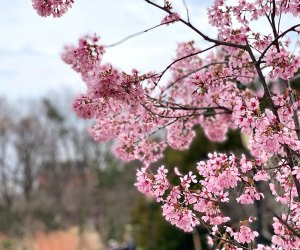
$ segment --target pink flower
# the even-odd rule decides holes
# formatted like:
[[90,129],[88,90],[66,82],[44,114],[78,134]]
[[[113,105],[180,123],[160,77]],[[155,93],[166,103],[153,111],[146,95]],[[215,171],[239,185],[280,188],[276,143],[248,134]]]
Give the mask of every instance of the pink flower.
[[179,21],[180,17],[178,13],[174,13],[170,14],[164,18],[161,22],[163,24],[169,24],[174,22]]
[[300,182],[300,167],[296,166],[298,167],[294,167],[294,171],[293,169],[292,174],[296,176],[296,177]]
[[[85,78],[89,72],[92,72],[99,68],[101,59],[104,52],[104,47],[101,45],[99,45],[99,39],[96,35],[92,36],[87,35],[79,39],[77,47],[73,46],[66,46],[61,56],[64,62],[71,65],[74,70],[81,73]],[[108,67],[107,72],[112,69]]]
[[241,226],[240,229],[240,231],[238,232],[233,233],[234,239],[238,242],[243,244],[246,243],[251,243],[254,239],[254,238],[258,236],[258,233],[256,231],[252,231],[249,227],[245,226]]
[[32,4],[34,9],[36,10],[39,15],[44,17],[52,15],[54,17],[59,17],[66,13],[68,9],[72,7],[72,5],[74,2],[74,0],[32,0]]
[[284,98],[284,96],[282,95],[276,95],[272,97],[272,99],[275,105],[282,106],[284,106],[286,102],[290,101],[289,100],[289,97]]
[[262,170],[261,170],[257,172],[253,178],[255,181],[266,181],[270,179],[270,177],[267,173],[266,171]]
[[254,202],[254,200],[261,200],[259,199],[264,198],[264,195],[262,193],[258,193],[254,187],[246,187],[243,194],[235,200],[238,200],[236,201],[242,204],[253,204]]
[[93,117],[94,108],[93,105],[93,99],[85,95],[82,95],[78,97],[78,98],[74,100],[73,104],[73,108],[77,115],[80,117],[85,119],[89,119]]

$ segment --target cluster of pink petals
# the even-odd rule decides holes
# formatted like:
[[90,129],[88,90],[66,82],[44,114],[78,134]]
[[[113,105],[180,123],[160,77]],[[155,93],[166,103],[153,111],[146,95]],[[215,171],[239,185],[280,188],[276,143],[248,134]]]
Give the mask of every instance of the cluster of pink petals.
[[71,46],[66,46],[64,51],[62,54],[62,58],[65,63],[70,64],[75,71],[80,72],[84,77],[87,73],[95,71],[100,64],[101,59],[104,52],[104,47],[98,44],[99,39],[96,35],[92,36],[86,36],[80,38],[77,47]]
[[276,5],[279,6],[280,6],[282,12],[285,13],[290,13],[295,16],[299,16],[300,14],[300,4],[298,0],[276,0]]
[[54,17],[60,17],[67,12],[70,7],[71,9],[73,2],[74,4],[74,0],[32,0],[32,5],[39,15],[45,17],[52,15]]
[[258,236],[258,233],[250,228],[244,225],[242,225],[237,232],[233,232],[231,228],[227,228],[227,232],[228,232],[233,236],[236,241],[243,244],[246,243],[250,243],[254,241],[254,238]]
[[253,204],[255,200],[259,200],[263,198],[265,198],[264,197],[263,193],[259,193],[254,187],[246,187],[242,195],[236,199],[239,203],[244,204]]
[[[197,167],[198,171],[198,175],[191,172],[185,175],[181,174],[177,168],[175,168],[175,174],[178,178],[181,184],[175,185],[168,182],[167,171],[164,166],[159,167],[156,173],[152,172],[150,167],[143,168],[137,172],[137,181],[135,185],[139,191],[154,198],[162,204],[163,214],[168,221],[185,231],[192,231],[195,226],[200,223],[199,219],[195,216],[196,212],[200,213],[202,220],[212,227],[219,225],[223,225],[231,219],[224,215],[219,204],[229,202],[229,191],[234,189],[239,185],[245,186],[245,191],[237,200],[242,204],[251,204],[255,200],[263,199],[263,195],[257,192],[251,181],[253,177],[251,170],[254,168],[260,167],[260,163],[247,160],[244,154],[241,159],[237,159],[234,155],[218,154],[209,154],[208,160],[199,162]],[[241,227],[241,232],[230,235],[234,238],[238,238],[241,243],[253,241],[256,232],[251,233],[249,228]],[[194,185],[200,184],[201,188],[198,188],[197,192],[194,191]],[[201,175],[200,181],[196,176]],[[263,172],[261,169],[256,172]],[[245,238],[243,242],[243,233]]]
[[[229,1],[223,0],[214,0],[213,5],[208,8],[208,13],[209,23],[217,28],[219,37],[233,41],[234,36],[239,36],[239,32],[231,32],[244,29],[250,32],[250,21],[257,20],[263,17],[265,17],[266,13],[270,13],[273,9],[269,2],[263,0],[249,1],[241,0],[233,3]],[[300,5],[298,0],[275,0],[275,15],[278,16],[290,13],[296,17],[300,15]],[[231,33],[232,37],[229,38]],[[240,32],[244,34],[246,32]]]
[[[283,225],[281,221],[277,218],[273,218],[274,220],[273,226],[275,234],[275,235],[272,236],[272,242],[277,248],[278,249],[285,249],[289,250],[300,249],[300,238],[292,233],[285,225]],[[287,220],[286,215],[283,215],[282,218],[283,221]],[[299,225],[298,228],[295,228],[296,231],[299,230]]]
[[135,184],[140,192],[155,197],[159,202],[161,199],[165,192],[170,186],[166,175],[168,171],[164,166],[161,166],[157,171],[155,175],[151,173],[147,172],[148,168],[143,168],[137,172],[137,183]]
[[175,149],[180,150],[184,150],[189,148],[189,146],[194,138],[196,134],[195,133],[192,129],[191,123],[187,122],[177,121],[168,127],[167,134],[167,141],[169,145],[170,146]]
[[[230,218],[223,213],[221,205],[231,201],[240,206],[251,204],[264,198],[264,194],[256,186],[257,182],[268,181],[274,199],[283,207],[289,210],[289,216],[282,215],[282,219],[292,228],[299,231],[300,225],[298,194],[294,181],[300,179],[299,165],[290,167],[286,147],[296,156],[300,153],[300,144],[294,123],[300,103],[300,97],[293,90],[286,88],[285,92],[272,92],[259,95],[258,91],[249,91],[247,87],[252,87],[261,77],[283,85],[282,81],[292,79],[300,67],[299,58],[282,36],[277,43],[272,44],[274,37],[273,30],[264,34],[257,31],[255,25],[249,25],[252,20],[258,20],[273,12],[277,19],[284,14],[290,13],[295,16],[300,16],[299,0],[275,0],[276,6],[271,10],[271,1],[261,0],[248,1],[239,0],[237,5],[225,0],[216,0],[208,10],[209,23],[217,28],[217,37],[222,41],[243,45],[247,43],[257,54],[251,56],[248,50],[239,47],[219,46],[218,50],[206,52],[204,57],[199,55],[205,48],[198,48],[193,41],[178,44],[174,59],[175,63],[169,66],[168,71],[170,77],[168,81],[161,81],[161,75],[153,73],[142,74],[134,68],[131,72],[123,72],[111,65],[102,63],[104,49],[96,36],[86,36],[80,39],[78,45],[66,47],[62,55],[63,60],[81,75],[87,87],[86,93],[79,96],[73,103],[73,107],[78,116],[87,119],[95,119],[96,123],[90,130],[91,135],[99,142],[115,140],[114,153],[122,160],[129,161],[138,159],[148,166],[138,170],[136,186],[139,191],[153,198],[162,205],[163,214],[168,221],[185,231],[189,232],[202,221],[216,235],[224,237],[229,241],[240,243],[226,245],[227,249],[241,249],[237,245],[252,243],[258,235],[248,224],[239,223],[236,227],[229,228]],[[170,183],[167,176],[168,170],[163,166],[152,172],[152,164],[162,158],[164,149],[168,146],[178,150],[188,149],[195,135],[194,126],[200,126],[209,140],[219,142],[226,141],[228,129],[239,129],[248,136],[251,160],[245,156],[238,157],[233,154],[212,153],[208,155],[208,159],[198,162],[196,173],[181,174],[178,169],[174,169],[178,180],[176,186]],[[279,219],[274,217],[272,246],[257,245],[257,250],[285,249],[300,249],[299,240]],[[35,1],[33,6],[43,15],[61,15],[74,1]],[[161,23],[171,23],[179,20],[179,14],[171,12]],[[257,65],[264,69],[259,77]],[[226,230],[226,237],[216,230]],[[280,160],[270,165],[277,156]],[[260,61],[256,64],[253,60],[253,56]]]
[[236,187],[238,183],[241,179],[238,166],[238,162],[234,155],[229,156],[229,157],[225,154],[219,154],[213,153],[215,154],[209,154],[209,160],[205,161],[200,161],[197,165],[197,169],[200,175],[204,177],[200,182],[205,188],[208,192],[213,194],[215,196],[223,196],[226,190],[227,189]]
[[296,139],[296,134],[293,130],[293,110],[289,103],[289,97],[279,94],[272,97],[274,104],[278,106],[278,111],[281,122],[278,122],[276,117],[271,110],[267,109],[262,113],[259,106],[259,101],[257,97],[246,98],[236,97],[234,100],[233,116],[235,117],[235,124],[244,132],[251,136],[250,145],[251,153],[257,158],[265,161],[277,154],[284,155],[284,145],[287,145],[291,148],[296,151],[300,150],[300,142]]
[[180,17],[178,13],[174,13],[170,14],[164,18],[161,22],[163,24],[168,24],[173,23],[179,21]]
[[273,79],[277,78],[288,79],[292,78],[299,68],[300,66],[300,62],[299,58],[295,58],[295,55],[292,55],[287,51],[283,48],[278,52],[274,46],[268,51],[268,52],[265,57],[266,62],[266,66],[268,66],[272,68],[270,72],[270,78]]
[[196,215],[192,212],[192,210],[181,208],[183,207],[177,207],[172,203],[165,203],[162,207],[163,211],[162,213],[165,217],[167,221],[168,221],[173,225],[175,225],[179,228],[186,232],[191,232],[196,226],[200,224],[200,222]]

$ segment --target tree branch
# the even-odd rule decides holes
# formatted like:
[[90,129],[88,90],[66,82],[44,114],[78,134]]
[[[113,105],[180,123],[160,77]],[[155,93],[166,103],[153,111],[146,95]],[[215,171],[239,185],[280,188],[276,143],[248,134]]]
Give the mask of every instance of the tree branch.
[[262,53],[256,63],[259,64],[261,64],[262,60],[264,57],[266,53],[270,48],[270,47],[278,42],[280,38],[281,38],[287,34],[288,33],[292,31],[298,32],[298,33],[300,32],[295,29],[298,27],[300,27],[300,24],[296,24],[298,25],[295,25],[291,27],[276,37],[267,47]]
[[188,58],[202,53],[210,50],[213,48],[219,46],[215,44],[215,45],[212,46],[203,50],[193,53],[190,54],[182,57],[175,60],[166,67],[158,76],[158,80],[156,84],[156,86],[161,79],[164,74],[176,63],[180,61]]
[[[190,23],[181,18],[179,18],[179,21],[194,31],[199,35],[205,40],[209,42],[214,43],[218,45],[222,45],[241,49],[246,50],[246,45],[242,45],[229,42],[227,42],[215,39],[209,37],[203,33]],[[173,12],[168,9],[157,4],[149,0],[146,0],[144,1],[164,11],[169,14],[174,14]]]
[[192,71],[186,74],[181,77],[178,78],[173,82],[166,87],[166,90],[172,87],[178,82],[195,73],[203,69],[205,69],[211,66],[221,64],[228,64],[227,60],[222,62],[215,62],[211,63],[199,68]]
[[285,227],[296,236],[299,237],[300,237],[300,233],[298,232],[285,221],[273,211],[272,212],[273,214]]
[[162,26],[165,25],[172,23],[174,21],[169,21],[171,22],[165,22],[151,27],[145,30],[131,34],[132,35],[127,36],[119,41],[112,44],[107,45],[103,46],[107,48],[118,46],[116,45],[119,45],[124,42],[130,39],[140,35],[148,32],[154,29]]
[[185,0],[182,0],[184,6],[186,10],[186,12],[188,23],[190,23],[189,9],[188,8],[187,4]]

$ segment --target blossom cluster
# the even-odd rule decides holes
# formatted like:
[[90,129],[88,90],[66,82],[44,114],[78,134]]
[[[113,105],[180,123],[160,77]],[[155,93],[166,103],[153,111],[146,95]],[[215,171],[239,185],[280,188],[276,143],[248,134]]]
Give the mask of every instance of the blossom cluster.
[[66,13],[67,12],[70,7],[71,9],[73,2],[74,4],[74,0],[32,0],[32,5],[39,15],[45,17],[52,15],[54,17],[59,17]]
[[[154,174],[148,166],[137,171],[137,180],[136,185],[139,191],[155,199],[162,204],[163,214],[168,221],[185,231],[192,231],[194,227],[202,221],[210,225],[212,232],[219,230],[226,230],[229,234],[226,240],[234,240],[239,243],[243,244],[252,242],[258,236],[257,232],[247,226],[241,221],[239,226],[235,230],[225,225],[231,219],[224,215],[220,208],[220,204],[230,202],[229,191],[235,190],[238,185],[244,187],[244,191],[241,195],[237,194],[235,200],[241,204],[248,204],[260,199],[264,196],[257,191],[253,183],[253,176],[250,171],[254,168],[259,172],[261,168],[258,163],[250,161],[243,155],[241,159],[237,159],[234,155],[219,154],[216,153],[208,155],[208,160],[199,162],[197,168],[198,172],[194,174],[191,172],[185,175],[181,174],[177,168],[175,168],[175,174],[179,180],[180,185],[174,185],[169,182],[167,176],[168,170],[163,166],[159,167]],[[196,213],[202,214],[197,218]],[[254,219],[248,220],[252,222]]]
[[[298,163],[300,155],[300,134],[298,109],[300,105],[300,94],[290,86],[291,81],[297,78],[300,65],[299,43],[294,44],[290,43],[291,33],[299,33],[300,23],[282,31],[281,22],[288,13],[298,18],[300,14],[299,0],[240,0],[236,1],[222,0],[214,0],[212,5],[208,8],[208,22],[217,29],[216,39],[208,36],[172,8],[172,1],[144,1],[159,8],[167,14],[159,26],[171,23],[180,22],[197,33],[201,39],[213,44],[210,48],[200,47],[193,41],[179,43],[173,62],[161,72],[140,73],[136,68],[129,72],[123,72],[102,60],[105,55],[105,47],[100,44],[98,36],[86,36],[80,39],[76,46],[67,46],[62,54],[63,60],[82,76],[87,88],[87,92],[77,97],[73,104],[75,112],[84,119],[93,119],[97,122],[90,130],[91,135],[99,142],[115,140],[114,153],[123,160],[128,161],[138,159],[146,165],[138,171],[136,186],[140,192],[152,197],[161,204],[163,214],[168,221],[185,231],[192,231],[194,227],[203,224],[209,229],[212,242],[217,241],[221,249],[243,249],[248,244],[254,244],[257,250],[286,249],[299,249],[300,215],[300,167]],[[239,129],[248,139],[249,154],[238,156],[233,154],[215,153],[208,154],[208,159],[198,162],[196,167],[197,171],[183,174],[175,167],[174,172],[180,184],[172,184],[168,179],[168,171],[163,165],[154,172],[152,163],[159,161],[163,156],[164,149],[168,146],[178,150],[187,150],[195,137],[194,126],[200,126],[209,140],[217,142],[226,141],[228,129]],[[269,195],[267,191],[259,189],[262,182],[267,182],[276,205],[274,209],[272,246],[255,245],[255,240],[260,232],[255,231],[255,220],[249,217],[235,224],[223,211],[222,205],[231,203],[241,207],[261,202]],[[71,5],[73,0],[33,0],[33,5],[40,15],[61,16]],[[260,21],[267,23],[265,31],[261,32],[254,23]],[[169,73],[169,80],[164,80],[165,73]],[[280,86],[273,89],[271,85]]]
[[65,50],[61,57],[66,64],[70,64],[74,70],[80,73],[84,76],[89,72],[94,71],[98,68],[104,52],[104,47],[101,45],[99,45],[99,39],[96,35],[92,36],[87,35],[81,38],[78,43],[78,47],[70,46],[65,46]]

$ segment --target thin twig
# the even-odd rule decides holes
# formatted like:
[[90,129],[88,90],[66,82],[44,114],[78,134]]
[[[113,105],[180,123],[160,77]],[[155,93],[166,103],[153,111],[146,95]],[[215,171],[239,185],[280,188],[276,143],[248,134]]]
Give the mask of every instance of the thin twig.
[[103,47],[109,48],[114,47],[121,44],[122,43],[130,39],[140,35],[144,33],[146,33],[154,29],[162,26],[165,25],[172,23],[174,21],[168,21],[170,22],[165,22],[151,27],[145,30],[138,32],[132,34],[127,36],[119,41],[112,44],[106,45]]
[[198,110],[210,110],[221,109],[225,110],[230,111],[230,110],[224,107],[196,107],[182,106],[178,105],[180,106],[172,106],[160,104],[155,105],[154,103],[154,107],[170,109],[175,110],[191,110],[189,111]]
[[175,60],[171,63],[160,73],[158,77],[159,79],[156,84],[158,84],[158,83],[164,74],[176,63],[183,60],[191,57],[205,52],[210,50],[215,47],[219,45],[217,45],[216,44],[212,46],[203,50],[195,52],[177,59]]
[[134,141],[134,144],[137,144],[138,143],[144,139],[146,139],[146,138],[151,136],[155,134],[161,130],[169,126],[174,123],[178,120],[180,119],[178,118],[174,118],[176,119],[172,120],[164,125],[160,127],[148,134],[136,141]]
[[[294,123],[297,136],[298,140],[300,140],[300,125],[299,123],[298,112],[296,108],[293,112],[293,119]],[[289,91],[290,103],[291,107],[295,101],[295,99],[294,94]],[[291,84],[289,80],[283,80],[286,84],[288,86],[286,87],[291,89]]]
[[200,116],[202,115],[206,117],[209,116],[211,116],[223,114],[230,114],[233,112],[231,111],[215,112],[216,111],[209,112],[211,111],[206,111],[202,113],[196,113],[196,110],[195,110],[191,113],[190,114],[186,114],[174,116],[165,115],[158,113],[155,112],[146,106],[145,104],[141,103],[141,104],[146,110],[152,114],[152,115],[157,116],[161,118],[169,119],[182,118],[188,118],[194,116]]
[[187,4],[185,0],[182,0],[184,6],[186,10],[186,12],[188,23],[190,23],[189,9],[188,8]]
[[173,82],[168,85],[165,90],[166,90],[172,87],[178,82],[195,73],[203,69],[205,69],[211,66],[221,64],[228,64],[227,60],[222,62],[216,62],[208,64],[200,68],[194,70],[178,78]]

